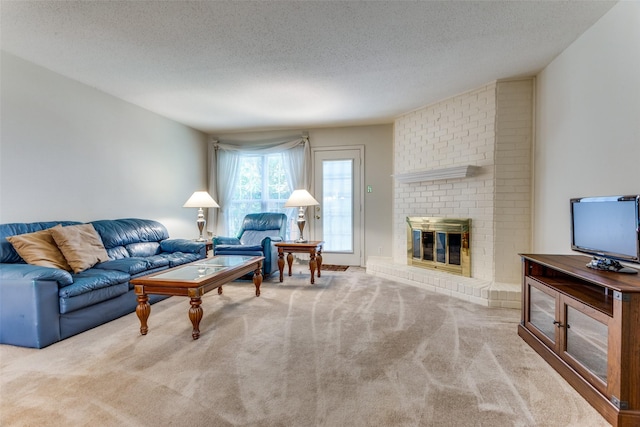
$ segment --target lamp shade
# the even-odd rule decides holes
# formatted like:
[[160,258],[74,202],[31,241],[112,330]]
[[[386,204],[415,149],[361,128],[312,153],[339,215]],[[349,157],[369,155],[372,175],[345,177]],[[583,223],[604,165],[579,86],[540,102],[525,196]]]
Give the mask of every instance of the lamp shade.
[[283,207],[295,207],[310,206],[319,205],[319,202],[315,200],[307,190],[301,189],[293,191],[293,192]]
[[205,191],[195,191],[192,195],[186,202],[182,207],[198,208],[219,207],[215,200]]

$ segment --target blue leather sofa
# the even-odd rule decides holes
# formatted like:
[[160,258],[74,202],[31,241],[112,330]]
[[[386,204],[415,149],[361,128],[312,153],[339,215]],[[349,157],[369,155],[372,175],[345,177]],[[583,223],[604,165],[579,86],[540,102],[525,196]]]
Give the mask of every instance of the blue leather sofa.
[[278,269],[277,260],[278,256],[277,249],[274,245],[274,243],[285,240],[286,232],[287,218],[285,214],[279,213],[253,213],[245,216],[241,228],[236,237],[213,237],[213,249],[214,255],[230,255],[263,256],[265,257],[263,264],[263,275],[265,278]]
[[[77,274],[61,269],[26,264],[5,237],[47,229],[60,224],[64,226],[82,224],[70,221],[0,224],[0,343],[26,347],[41,348],[135,311],[137,302],[130,279],[207,257],[205,244],[185,239],[170,239],[166,228],[159,222],[143,219],[118,219],[114,220],[100,220],[91,222],[101,238],[110,259]],[[167,296],[150,295],[150,303],[157,302]],[[132,332],[139,326],[131,324]]]

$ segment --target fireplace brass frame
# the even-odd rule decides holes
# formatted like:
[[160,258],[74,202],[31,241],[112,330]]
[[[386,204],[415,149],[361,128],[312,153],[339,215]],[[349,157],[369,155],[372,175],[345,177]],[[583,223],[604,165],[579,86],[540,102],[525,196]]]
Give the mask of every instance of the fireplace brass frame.
[[[407,217],[407,255],[408,265],[413,265],[429,269],[438,270],[467,277],[471,277],[471,264],[470,241],[471,219],[430,217]],[[450,234],[461,234],[460,265],[448,263],[448,254],[447,257],[447,262],[430,261],[424,259],[424,250],[423,245],[420,245],[420,258],[413,257],[413,230],[419,230],[422,232],[436,232]]]

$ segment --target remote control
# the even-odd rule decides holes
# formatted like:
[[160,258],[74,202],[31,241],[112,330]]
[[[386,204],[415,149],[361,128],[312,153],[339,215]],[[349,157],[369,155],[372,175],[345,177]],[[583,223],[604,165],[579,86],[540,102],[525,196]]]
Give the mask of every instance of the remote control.
[[611,259],[594,257],[587,265],[587,267],[598,270],[608,271],[620,273],[631,274],[638,274],[638,270],[621,265],[618,261]]

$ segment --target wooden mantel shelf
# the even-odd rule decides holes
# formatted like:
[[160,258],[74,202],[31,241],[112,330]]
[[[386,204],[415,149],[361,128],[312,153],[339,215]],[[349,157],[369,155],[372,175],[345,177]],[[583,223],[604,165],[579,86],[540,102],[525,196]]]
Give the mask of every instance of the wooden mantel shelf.
[[480,169],[478,166],[466,165],[457,166],[446,168],[427,170],[421,170],[392,175],[395,180],[402,183],[410,183],[427,181],[431,181],[470,177],[475,175]]

